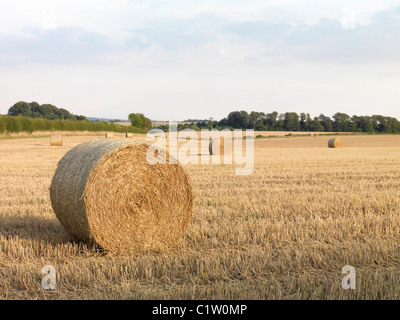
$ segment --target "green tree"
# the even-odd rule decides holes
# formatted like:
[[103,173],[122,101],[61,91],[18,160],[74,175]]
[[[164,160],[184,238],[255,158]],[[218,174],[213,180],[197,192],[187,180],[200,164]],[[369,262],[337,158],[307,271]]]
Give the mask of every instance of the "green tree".
[[293,112],[288,112],[286,113],[285,114],[284,121],[285,125],[284,127],[286,131],[300,131],[300,125],[299,116],[297,113]]
[[40,106],[41,108],[40,104],[39,104],[36,102],[30,102],[32,103],[28,103],[28,107],[31,112],[33,113],[38,112],[40,113]]
[[230,113],[225,124],[234,128],[239,128],[244,129],[248,128],[250,118],[249,114],[245,111],[241,110],[243,111],[235,111]]
[[338,112],[333,116],[334,120],[333,124],[333,128],[335,132],[347,132],[351,131],[351,117],[348,115],[344,113],[340,113]]
[[314,131],[314,126],[313,121],[310,115],[310,113],[309,115],[307,112],[306,117],[304,124],[304,131]]
[[262,120],[264,116],[265,118],[265,113],[261,112],[256,112],[252,111],[249,116],[249,121],[248,128],[258,130],[257,128],[264,126]]
[[134,113],[130,113],[132,114],[129,114],[128,118],[131,122],[132,126],[140,128],[142,128],[143,124],[142,121],[142,117],[138,114]]
[[8,115],[13,116],[20,116],[36,118],[43,118],[51,120],[62,119],[81,120],[87,120],[87,118],[83,116],[76,116],[72,114],[67,110],[62,108],[60,109],[50,104],[45,104],[41,105],[36,102],[32,102],[28,103],[23,101],[20,101],[13,105],[8,111]]
[[325,131],[325,128],[324,127],[320,122],[317,117],[315,117],[312,122],[312,126],[313,130],[311,130],[317,132],[321,132]]
[[32,113],[29,107],[27,102],[21,101],[20,101],[16,103],[8,110],[8,115],[13,116],[24,115],[28,115],[28,116]]
[[277,131],[278,129],[278,112],[274,111],[274,112],[266,114],[264,122],[264,125],[267,126],[269,131]]
[[373,133],[374,131],[374,127],[372,122],[372,118],[368,116],[365,117],[363,122],[362,127],[363,132]]
[[324,115],[325,114],[320,114],[318,118],[319,121],[324,128],[325,130],[323,131],[328,132],[333,132],[333,122],[331,118]]
[[280,131],[285,131],[285,115],[284,113],[280,113],[278,116],[277,123],[277,130]]
[[151,126],[151,120],[143,115],[142,113],[132,113],[130,114],[129,114],[128,118],[131,122],[132,126],[135,127],[139,128],[146,129],[148,130]]
[[301,113],[300,114],[300,127],[301,131],[305,131],[305,124],[307,117],[305,113],[303,112]]
[[352,118],[351,122],[352,124],[352,130],[356,132],[374,132],[374,128],[371,121],[371,117],[365,116],[355,116],[355,114]]

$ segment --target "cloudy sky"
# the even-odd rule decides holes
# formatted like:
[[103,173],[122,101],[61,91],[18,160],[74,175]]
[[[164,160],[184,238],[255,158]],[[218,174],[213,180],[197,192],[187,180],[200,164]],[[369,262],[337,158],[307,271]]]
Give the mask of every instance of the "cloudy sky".
[[88,116],[126,119],[130,112],[140,112],[154,120],[184,120],[189,118],[204,119],[211,117],[218,120],[235,110],[273,112],[305,112],[315,116],[321,113],[332,116],[337,111],[360,115],[380,114],[400,118],[400,1],[382,0],[335,1],[297,0],[270,1],[265,0],[42,0],[0,0],[0,114],[4,114],[17,101],[36,101],[41,104],[48,103]]

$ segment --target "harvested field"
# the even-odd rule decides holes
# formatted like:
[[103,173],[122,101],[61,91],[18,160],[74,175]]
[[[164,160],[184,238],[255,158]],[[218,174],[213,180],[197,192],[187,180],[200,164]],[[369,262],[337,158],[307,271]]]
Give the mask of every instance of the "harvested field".
[[[0,141],[0,299],[400,299],[400,211],[400,135],[360,135],[356,136],[343,136],[344,147],[339,149],[327,148],[329,136],[255,139],[255,170],[250,176],[236,176],[234,165],[184,165],[193,186],[194,200],[193,219],[181,243],[172,249],[156,253],[148,252],[137,255],[116,255],[104,254],[95,247],[72,241],[55,216],[51,204],[49,190],[58,162],[72,148],[80,143],[100,138],[93,136],[65,136],[62,147],[52,148],[46,140],[34,138]],[[44,291],[41,286],[41,268],[46,265],[53,265],[57,273],[57,288],[53,291]],[[355,266],[357,274],[355,291],[341,288],[342,268],[347,265]],[[145,136],[135,135],[134,140],[145,141]]]

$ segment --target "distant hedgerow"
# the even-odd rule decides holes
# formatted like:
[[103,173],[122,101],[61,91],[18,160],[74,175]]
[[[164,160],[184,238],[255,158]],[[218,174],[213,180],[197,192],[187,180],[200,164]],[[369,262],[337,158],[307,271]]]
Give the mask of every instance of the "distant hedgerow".
[[20,116],[6,116],[0,115],[0,134],[9,133],[15,133],[24,132],[31,133],[34,131],[86,131],[95,132],[108,131],[124,133],[147,133],[147,130],[130,126],[124,126],[113,123],[102,121],[95,122],[87,120],[74,120],[70,119],[66,120],[50,120],[42,118],[35,118]]

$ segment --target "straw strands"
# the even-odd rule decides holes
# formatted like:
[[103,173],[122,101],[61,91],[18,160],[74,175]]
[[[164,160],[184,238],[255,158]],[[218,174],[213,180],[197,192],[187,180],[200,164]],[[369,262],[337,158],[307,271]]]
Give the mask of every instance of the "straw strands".
[[81,144],[70,150],[60,162],[53,178],[50,191],[52,206],[57,217],[67,232],[77,239],[98,245],[106,251],[119,253],[166,249],[172,247],[184,233],[192,217],[193,203],[192,189],[188,177],[180,164],[169,164],[169,155],[165,150],[159,151],[159,156],[166,155],[167,163],[151,165],[147,162],[146,155],[149,146],[145,144],[131,143],[125,141],[102,139]]
[[52,135],[50,138],[50,145],[53,146],[63,146],[63,136],[61,135]]

